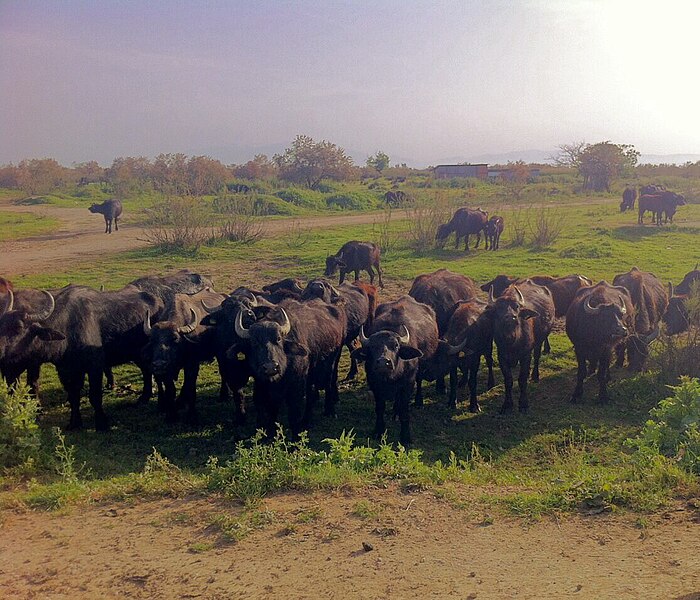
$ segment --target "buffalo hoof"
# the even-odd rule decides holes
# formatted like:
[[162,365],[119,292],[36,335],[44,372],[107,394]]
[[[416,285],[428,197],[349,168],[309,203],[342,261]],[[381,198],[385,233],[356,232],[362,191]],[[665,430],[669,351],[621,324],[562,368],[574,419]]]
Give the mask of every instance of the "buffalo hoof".
[[83,429],[83,425],[82,420],[75,420],[71,419],[65,428],[65,431],[78,431]]
[[513,407],[512,403],[504,403],[499,411],[499,414],[508,414],[512,412],[513,411]]
[[524,404],[520,403],[518,408],[520,413],[523,414],[527,414],[529,408],[528,404]]
[[477,413],[481,412],[481,408],[477,401],[473,403],[470,403],[469,408],[469,412],[473,413]]
[[101,417],[95,417],[95,430],[98,431],[105,432],[110,430],[110,426],[108,420],[106,416],[102,415]]

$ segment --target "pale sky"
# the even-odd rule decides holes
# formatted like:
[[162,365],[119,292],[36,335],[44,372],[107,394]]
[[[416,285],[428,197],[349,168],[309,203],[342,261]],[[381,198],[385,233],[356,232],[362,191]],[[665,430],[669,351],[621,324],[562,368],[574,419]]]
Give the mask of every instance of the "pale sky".
[[557,145],[576,141],[629,143],[645,154],[700,153],[700,1],[561,0],[479,1],[344,0],[128,1],[109,0],[0,0],[0,164],[31,158],[53,157],[65,165],[94,159],[107,167],[117,156],[155,156],[163,151],[210,155],[225,162],[245,162],[256,153],[281,151],[298,133],[337,143],[361,161],[379,149],[393,159],[417,166],[526,149],[553,150]]

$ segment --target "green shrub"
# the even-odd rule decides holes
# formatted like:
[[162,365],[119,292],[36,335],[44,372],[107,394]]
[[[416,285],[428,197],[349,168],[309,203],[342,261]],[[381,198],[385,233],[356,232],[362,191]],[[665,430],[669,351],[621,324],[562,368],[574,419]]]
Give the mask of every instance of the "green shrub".
[[683,467],[693,473],[700,474],[700,379],[682,377],[680,386],[670,386],[674,391],[673,395],[659,402],[658,406],[650,411],[652,418],[646,422],[638,437],[630,443],[636,445],[639,451],[651,450],[668,457],[673,457]]
[[286,188],[275,193],[274,195],[284,201],[297,206],[316,210],[325,208],[325,205],[322,194],[313,190],[294,188]]
[[303,210],[274,196],[258,194],[254,197],[253,204],[254,213],[261,216],[276,215],[283,215],[290,216],[304,214]]
[[37,399],[29,393],[29,389],[25,386],[18,385],[12,390],[8,389],[4,379],[0,378],[0,467],[12,467],[20,465],[31,465],[36,462],[40,448],[40,434],[36,419],[40,408]]
[[329,208],[347,210],[370,210],[378,207],[378,202],[376,196],[367,192],[346,192],[344,193],[334,194],[326,199],[326,203]]

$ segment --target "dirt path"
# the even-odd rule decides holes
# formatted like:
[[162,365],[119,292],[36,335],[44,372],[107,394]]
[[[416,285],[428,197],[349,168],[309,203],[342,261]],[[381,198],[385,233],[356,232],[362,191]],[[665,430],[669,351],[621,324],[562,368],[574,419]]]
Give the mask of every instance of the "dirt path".
[[[104,221],[100,215],[93,215],[83,208],[61,208],[49,205],[31,206],[17,206],[4,203],[0,208],[8,212],[29,212],[54,218],[60,221],[61,225],[57,231],[48,234],[0,243],[0,273],[10,278],[49,271],[89,260],[94,256],[121,252],[146,246],[144,228],[136,225],[130,225],[127,218],[118,231],[110,235],[103,233]],[[382,217],[379,213],[303,217],[304,228],[325,228],[346,225],[370,224]],[[269,220],[266,225],[266,232],[273,235],[286,231],[295,219]]]
[[359,517],[358,503],[365,497],[355,494],[284,495],[266,500],[258,510],[266,524],[237,543],[224,542],[211,523],[215,515],[240,513],[240,509],[205,500],[165,500],[79,509],[67,516],[38,513],[8,514],[0,528],[0,595],[4,598],[203,598],[305,598],[372,599],[447,598],[471,599],[550,598],[627,598],[700,600],[700,514],[690,509],[679,509],[651,518],[644,529],[635,526],[633,517],[602,516],[547,520],[531,525],[477,511],[455,509],[427,493],[405,494],[392,489],[367,492],[364,507],[371,507],[372,516]]

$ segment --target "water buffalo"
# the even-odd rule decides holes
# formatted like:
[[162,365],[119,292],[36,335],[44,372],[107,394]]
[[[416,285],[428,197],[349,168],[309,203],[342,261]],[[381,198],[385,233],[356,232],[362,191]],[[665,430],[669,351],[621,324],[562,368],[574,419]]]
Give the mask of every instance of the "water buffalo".
[[89,208],[89,212],[103,214],[106,226],[105,233],[112,233],[112,222],[114,222],[115,230],[118,231],[118,220],[122,214],[122,205],[120,200],[112,198],[114,199],[109,199],[100,204],[92,204]]
[[667,309],[662,318],[666,326],[666,330],[669,335],[675,335],[687,331],[690,325],[690,316],[687,306],[687,300],[693,291],[693,287],[700,286],[700,271],[697,264],[695,269],[687,273],[681,283],[674,288],[673,284],[670,281],[668,285],[669,299],[669,303]]
[[338,270],[340,271],[339,284],[343,283],[347,273],[354,271],[355,277],[355,281],[359,281],[359,274],[362,269],[369,274],[370,279],[370,283],[374,283],[374,268],[377,271],[379,280],[380,287],[384,287],[382,276],[382,271],[380,265],[380,248],[375,244],[370,242],[350,241],[343,245],[335,255],[326,257],[326,268],[324,274],[325,277],[332,277]]
[[420,378],[421,361],[425,363],[431,360],[439,341],[434,311],[428,306],[415,300],[409,296],[402,296],[397,301],[381,304],[377,309],[374,321],[360,336],[362,347],[352,353],[358,361],[364,361],[368,385],[374,396],[376,420],[374,433],[378,438],[385,433],[385,410],[387,401],[393,400],[394,415],[398,415],[401,425],[400,442],[406,446],[411,442],[409,406],[414,387]]
[[[258,415],[258,423],[268,437],[273,435],[281,404],[286,402],[290,429],[295,439],[303,429],[309,427],[313,410],[320,389],[325,389],[326,414],[333,414],[338,398],[337,381],[333,378],[337,370],[337,362],[346,334],[345,313],[337,307],[318,300],[303,302],[287,299],[275,306],[266,308],[264,316],[249,326],[244,324],[242,311],[238,313],[235,324],[236,335],[248,343],[247,359],[255,381],[255,396]],[[239,348],[234,346],[227,351],[230,359],[239,352]]]
[[625,344],[617,345],[617,366],[622,366],[626,349],[630,368],[638,371],[643,369],[648,353],[648,345],[658,335],[661,318],[666,311],[668,304],[668,297],[663,283],[651,273],[640,271],[637,267],[633,267],[629,272],[615,276],[613,280],[613,286],[623,286],[628,292],[635,310],[634,330],[636,334],[628,338]]
[[455,234],[455,248],[459,248],[460,238],[465,237],[465,251],[469,251],[469,235],[473,234],[477,234],[477,240],[475,246],[477,248],[481,238],[481,232],[486,230],[488,219],[488,213],[479,208],[475,210],[465,207],[456,210],[451,219],[448,223],[440,225],[437,229],[436,236],[436,240],[443,243],[453,231]]
[[582,398],[584,381],[588,373],[588,364],[597,368],[599,387],[599,401],[608,402],[607,386],[611,356],[616,347],[623,344],[628,336],[634,334],[635,309],[627,289],[621,286],[612,286],[604,280],[593,286],[580,289],[566,314],[566,333],[573,344],[578,364],[577,383],[570,401],[577,402]]
[[519,381],[519,399],[518,408],[521,413],[527,412],[529,405],[527,393],[527,384],[531,362],[533,363],[532,374],[532,381],[537,382],[539,378],[539,364],[543,345],[553,327],[555,310],[552,294],[546,287],[537,285],[527,279],[521,283],[511,285],[496,299],[491,291],[485,314],[491,321],[494,341],[497,349],[499,364],[505,381],[505,399],[501,409],[501,414],[513,410],[512,389],[513,385],[512,368],[520,363]]
[[628,185],[623,192],[622,197],[622,201],[620,205],[620,211],[624,212],[629,209],[629,210],[633,210],[637,195],[636,189]]
[[503,217],[497,216],[492,216],[487,223],[486,230],[486,249],[490,249],[494,251],[500,248],[500,237],[504,230],[504,221]]

